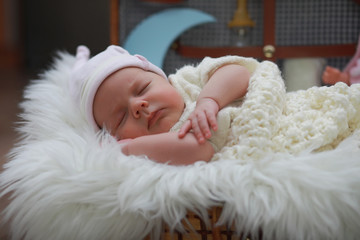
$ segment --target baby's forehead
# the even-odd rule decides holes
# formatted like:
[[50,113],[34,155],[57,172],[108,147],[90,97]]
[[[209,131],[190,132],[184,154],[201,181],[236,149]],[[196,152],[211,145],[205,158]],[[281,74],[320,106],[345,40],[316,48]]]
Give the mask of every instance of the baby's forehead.
[[136,78],[145,74],[151,72],[138,67],[125,67],[127,68],[122,68],[116,71],[112,74],[109,76],[114,75],[118,75],[116,76],[120,79],[136,79]]
[[143,77],[146,71],[142,69],[138,68],[124,68],[116,71],[110,75],[105,78],[97,91],[103,86],[105,86],[110,90],[113,88],[119,88],[117,87],[125,88],[130,87],[140,81]]
[[100,85],[107,85],[108,90],[111,91],[111,88],[116,88],[120,87],[124,89],[130,89],[135,87],[144,82],[150,81],[160,78],[169,83],[167,78],[163,79],[165,77],[153,71],[143,69],[138,67],[125,67],[127,68],[122,68],[117,70],[113,73],[104,79],[103,83]]

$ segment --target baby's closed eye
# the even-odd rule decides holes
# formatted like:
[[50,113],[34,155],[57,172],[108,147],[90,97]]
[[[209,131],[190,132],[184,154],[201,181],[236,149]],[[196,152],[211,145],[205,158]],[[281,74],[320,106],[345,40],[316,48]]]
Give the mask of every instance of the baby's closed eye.
[[140,95],[144,94],[147,90],[150,84],[150,82],[148,82],[142,85],[141,86],[138,91],[138,95]]

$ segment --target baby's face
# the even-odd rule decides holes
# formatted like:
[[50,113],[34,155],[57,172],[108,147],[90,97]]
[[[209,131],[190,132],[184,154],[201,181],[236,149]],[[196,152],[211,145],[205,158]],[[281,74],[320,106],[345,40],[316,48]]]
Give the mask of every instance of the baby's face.
[[135,138],[141,136],[168,132],[173,125],[179,120],[184,108],[184,101],[180,95],[168,81],[158,74],[134,67],[129,67],[117,71],[104,80],[100,86],[95,96],[93,106],[93,112],[95,120],[100,128],[105,127],[114,136],[119,139]]

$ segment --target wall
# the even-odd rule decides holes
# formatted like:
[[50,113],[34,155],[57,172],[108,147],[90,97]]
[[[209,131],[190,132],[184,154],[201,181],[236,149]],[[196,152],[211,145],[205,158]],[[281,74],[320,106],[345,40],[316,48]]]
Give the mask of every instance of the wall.
[[25,50],[25,65],[29,70],[38,71],[48,66],[52,58],[57,50],[65,50],[71,53],[75,53],[76,46],[80,44],[85,44],[92,50],[92,54],[99,52],[105,48],[109,43],[109,0],[63,0],[59,1],[39,0],[25,0],[23,5],[24,19],[24,39],[23,39]]

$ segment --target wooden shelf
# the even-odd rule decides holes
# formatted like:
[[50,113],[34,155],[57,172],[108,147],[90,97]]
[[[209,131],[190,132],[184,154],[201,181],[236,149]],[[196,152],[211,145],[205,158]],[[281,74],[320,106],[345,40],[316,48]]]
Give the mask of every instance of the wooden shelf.
[[171,4],[176,3],[180,3],[184,1],[182,0],[143,0],[141,1],[147,2],[160,3]]
[[[273,58],[269,60],[291,58],[314,57],[340,57],[353,56],[356,50],[356,44],[343,44],[341,45],[330,45],[308,46],[277,46]],[[178,53],[185,57],[198,58],[202,58],[206,56],[215,57],[219,57],[227,55],[237,55],[247,57],[252,57],[260,59],[269,59],[264,56],[263,50],[263,46],[236,47],[201,47],[181,45],[179,42],[177,49]]]
[[228,46],[230,47],[204,47],[190,46],[182,45],[178,42],[178,46],[176,49],[179,54],[186,57],[197,58],[202,58],[206,56],[213,57],[219,57],[227,55],[237,55],[247,57],[263,58],[263,52],[262,47],[242,47],[244,48]]

